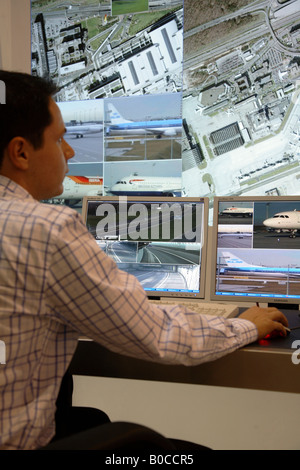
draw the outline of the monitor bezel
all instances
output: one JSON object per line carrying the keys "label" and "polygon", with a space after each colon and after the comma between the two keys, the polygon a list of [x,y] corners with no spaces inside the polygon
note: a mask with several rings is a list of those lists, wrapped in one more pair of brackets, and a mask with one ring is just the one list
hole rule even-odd
{"label": "monitor bezel", "polygon": [[[154,196],[126,196],[128,202],[171,202],[173,203],[178,202],[182,202],[186,203],[190,202],[201,203],[203,204],[203,242],[201,250],[201,267],[199,287],[199,292],[188,292],[154,291],[145,290],[145,291],[149,299],[166,298],[199,299],[203,300],[205,298],[206,280],[207,247],[208,241],[208,225],[209,199],[206,197],[174,197],[164,196],[160,197]],[[108,201],[119,201],[120,196],[107,196],[84,196],[82,203],[82,214],[81,212],[83,223],[86,225],[87,212],[88,208],[88,203],[91,201],[99,201],[103,202]]]}
{"label": "monitor bezel", "polygon": [[243,294],[236,295],[216,294],[216,286],[217,278],[216,274],[217,260],[218,236],[218,228],[219,204],[222,202],[228,203],[251,202],[294,202],[292,201],[300,202],[300,196],[295,195],[289,196],[256,196],[215,196],[213,203],[213,219],[211,243],[211,259],[212,263],[211,268],[210,291],[210,299],[213,301],[236,303],[237,304],[246,302],[249,303],[274,305],[278,306],[283,305],[289,305],[300,306],[300,298],[290,298],[278,296],[274,297],[265,297],[253,295],[241,295]]}

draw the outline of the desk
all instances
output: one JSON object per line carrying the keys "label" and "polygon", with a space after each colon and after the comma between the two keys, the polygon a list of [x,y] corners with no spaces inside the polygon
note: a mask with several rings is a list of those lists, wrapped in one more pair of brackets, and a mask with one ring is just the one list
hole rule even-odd
{"label": "desk", "polygon": [[[82,375],[157,381],[241,388],[281,392],[300,393],[300,365],[295,365],[292,361],[292,354],[296,351],[292,347],[293,342],[300,339],[300,329],[292,331],[287,338],[279,338],[249,345],[215,361],[191,367],[172,365],[162,365],[120,355],[109,351],[105,348],[90,340],[80,340],[70,367],[70,372],[74,375]],[[290,326],[298,325],[300,320],[297,311],[286,311]]]}

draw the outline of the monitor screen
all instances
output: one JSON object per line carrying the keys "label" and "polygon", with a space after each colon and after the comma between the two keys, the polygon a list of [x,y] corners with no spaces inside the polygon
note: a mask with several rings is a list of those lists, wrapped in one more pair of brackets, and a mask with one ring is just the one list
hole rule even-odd
{"label": "monitor screen", "polygon": [[214,204],[213,235],[211,296],[212,300],[247,301],[265,302],[269,304],[291,303],[297,306],[300,302],[300,250],[298,229],[300,229],[300,196],[290,196],[276,197],[272,196],[248,197],[215,197]]}
{"label": "monitor screen", "polygon": [[204,298],[205,290],[205,270],[208,215],[208,198],[168,197],[128,197],[104,196],[102,197],[87,197],[83,198],[82,216],[85,224],[102,250],[115,260],[119,268],[137,277],[150,298],[169,297]]}

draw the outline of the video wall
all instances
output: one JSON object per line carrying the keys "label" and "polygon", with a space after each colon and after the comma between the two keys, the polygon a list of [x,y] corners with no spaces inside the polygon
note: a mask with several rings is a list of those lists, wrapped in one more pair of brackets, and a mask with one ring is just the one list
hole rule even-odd
{"label": "video wall", "polygon": [[75,150],[75,156],[69,164],[70,169],[60,201],[70,204],[79,203],[83,195],[157,195],[208,196],[212,204],[214,196],[231,195],[281,195],[300,194],[300,0],[263,1],[255,2],[243,0],[164,0],[31,0],[32,74],[49,77],[57,83],[59,90],[56,98],[67,127],[66,138]]}

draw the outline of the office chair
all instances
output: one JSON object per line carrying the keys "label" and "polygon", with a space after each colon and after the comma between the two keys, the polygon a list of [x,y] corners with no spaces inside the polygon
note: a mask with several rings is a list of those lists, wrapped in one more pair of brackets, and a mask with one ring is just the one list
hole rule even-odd
{"label": "office chair", "polygon": [[189,442],[176,439],[169,439],[148,427],[139,424],[128,422],[111,422],[105,412],[93,408],[72,406],[73,380],[71,373],[68,370],[63,379],[59,395],[56,403],[57,407],[56,418],[56,438],[46,446],[37,450],[105,450],[124,451],[128,452],[137,450],[142,452],[175,451],[179,451],[184,452],[188,451],[211,450],[210,448]]}
{"label": "office chair", "polygon": [[137,450],[143,451],[156,450],[174,450],[175,448],[173,443],[162,435],[147,427],[138,424],[127,422],[111,422],[106,413],[100,410],[88,407],[77,407],[72,406],[73,383],[73,376],[68,370],[63,378],[58,398],[56,404],[57,408],[56,415],[56,433],[55,440],[39,450]]}
{"label": "office chair", "polygon": [[52,442],[46,446],[37,450],[90,450],[127,451],[142,451],[146,452],[153,451],[175,451],[176,447],[171,441],[155,431],[142,425],[126,422],[110,422]]}

